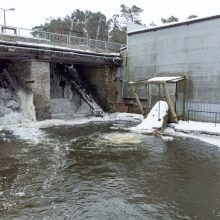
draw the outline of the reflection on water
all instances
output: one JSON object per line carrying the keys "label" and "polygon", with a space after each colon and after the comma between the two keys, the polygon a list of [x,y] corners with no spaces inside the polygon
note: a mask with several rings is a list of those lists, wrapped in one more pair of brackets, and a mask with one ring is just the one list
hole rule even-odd
{"label": "reflection on water", "polygon": [[164,139],[160,137],[148,136],[118,131],[110,130],[111,124],[96,124],[92,123],[87,125],[67,126],[42,129],[43,136],[39,141],[21,140],[8,132],[1,133],[0,140],[0,219],[126,219],[220,219],[220,153],[218,148],[192,139]]}

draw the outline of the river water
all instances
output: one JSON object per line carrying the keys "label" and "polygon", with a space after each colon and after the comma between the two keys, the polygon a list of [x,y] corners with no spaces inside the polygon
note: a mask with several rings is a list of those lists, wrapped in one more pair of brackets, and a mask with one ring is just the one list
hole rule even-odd
{"label": "river water", "polygon": [[33,140],[29,138],[25,140],[18,137],[12,132],[3,130],[0,134],[0,219],[115,219],[220,219],[220,153],[219,148],[190,138],[178,138],[170,139],[159,136],[153,136],[131,133],[121,130],[111,130],[111,126],[118,127],[135,125],[130,122],[94,122],[89,124],[70,126],[56,126],[38,130],[38,139],[33,135]]}

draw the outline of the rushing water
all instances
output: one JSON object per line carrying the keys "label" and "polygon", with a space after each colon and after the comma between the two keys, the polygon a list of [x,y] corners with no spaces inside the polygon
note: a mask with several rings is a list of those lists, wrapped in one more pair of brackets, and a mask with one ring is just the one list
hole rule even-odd
{"label": "rushing water", "polygon": [[[90,124],[70,126],[60,126],[42,129],[38,141],[29,139],[23,140],[15,136],[10,132],[0,132],[0,219],[137,219],[220,219],[220,153],[219,148],[204,143],[200,141],[187,138],[177,138],[169,140],[158,137],[132,133],[119,130],[112,130],[112,123],[90,123]],[[119,127],[123,126],[120,122]]]}

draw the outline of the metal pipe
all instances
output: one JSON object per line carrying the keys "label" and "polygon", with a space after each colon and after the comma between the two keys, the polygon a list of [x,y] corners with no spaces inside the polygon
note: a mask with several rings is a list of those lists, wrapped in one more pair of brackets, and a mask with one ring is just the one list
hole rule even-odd
{"label": "metal pipe", "polygon": [[6,9],[0,8],[2,11],[3,9],[4,17],[4,25],[6,28],[6,11],[14,11],[15,9],[16,8],[12,8]]}

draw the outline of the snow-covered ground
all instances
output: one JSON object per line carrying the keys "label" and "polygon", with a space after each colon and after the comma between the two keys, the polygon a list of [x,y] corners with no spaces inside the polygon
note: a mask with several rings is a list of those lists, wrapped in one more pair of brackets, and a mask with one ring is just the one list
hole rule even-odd
{"label": "snow-covered ground", "polygon": [[204,122],[188,121],[179,121],[178,125],[173,123],[169,124],[168,123],[168,127],[163,134],[176,137],[186,137],[195,138],[210,144],[216,145],[216,146],[220,147],[220,124],[208,123]]}
{"label": "snow-covered ground", "polygon": [[173,128],[175,131],[187,133],[194,133],[207,134],[220,135],[220,124],[208,123],[192,121],[179,121],[179,123],[177,124],[169,124],[169,127]]}

